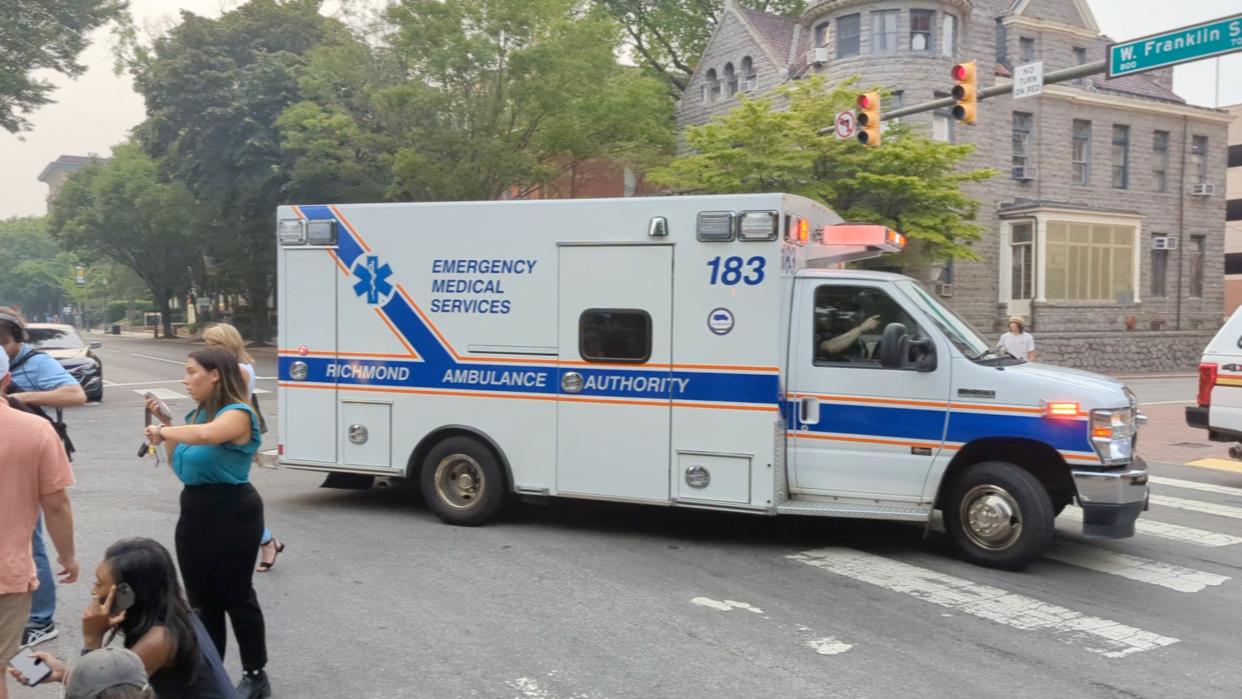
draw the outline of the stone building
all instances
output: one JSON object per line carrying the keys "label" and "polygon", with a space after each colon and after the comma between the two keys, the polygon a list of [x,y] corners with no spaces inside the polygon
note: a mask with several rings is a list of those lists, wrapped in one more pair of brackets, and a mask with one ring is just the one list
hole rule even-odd
{"label": "stone building", "polygon": [[1227,316],[1242,305],[1242,103],[1225,108],[1233,119],[1229,127],[1228,138],[1228,166],[1226,187],[1227,207],[1226,215],[1227,223],[1225,246],[1225,312]]}
{"label": "stone building", "polygon": [[70,175],[88,164],[96,160],[93,156],[87,157],[83,156],[61,155],[58,159],[49,163],[37,177],[38,181],[48,184],[49,190],[46,198],[47,210],[51,211],[54,201]]}
{"label": "stone building", "polygon": [[[984,334],[1000,333],[1009,314],[1024,314],[1036,334],[1042,360],[1108,371],[1181,370],[1191,368],[1222,317],[1227,113],[1189,105],[1172,91],[1171,69],[1107,81],[1102,74],[1045,87],[1042,96],[1016,100],[1007,95],[980,102],[978,125],[956,124],[948,111],[915,115],[905,120],[934,138],[977,145],[966,166],[996,168],[1001,174],[966,191],[982,204],[979,219],[985,232],[975,248],[982,261],[950,264],[927,284]],[[854,76],[890,91],[884,110],[949,96],[951,67],[960,60],[976,60],[980,88],[1011,80],[1013,66],[1043,60],[1045,73],[1102,58],[1109,39],[1101,35],[1086,0],[817,0],[798,18],[786,18],[742,8],[729,1],[678,109],[679,128],[702,123],[733,108],[740,94],[758,96],[783,83],[819,74],[832,83]]]}

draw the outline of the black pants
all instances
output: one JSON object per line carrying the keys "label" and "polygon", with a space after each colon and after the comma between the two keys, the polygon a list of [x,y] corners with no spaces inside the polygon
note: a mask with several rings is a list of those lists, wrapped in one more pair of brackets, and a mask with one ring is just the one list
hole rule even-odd
{"label": "black pants", "polygon": [[263,503],[256,490],[250,484],[186,486],[180,495],[181,515],[176,528],[176,551],[189,602],[199,616],[223,660],[227,643],[225,615],[230,619],[239,645],[243,670],[250,671],[263,669],[267,661],[264,618],[252,584],[258,550],[263,530]]}

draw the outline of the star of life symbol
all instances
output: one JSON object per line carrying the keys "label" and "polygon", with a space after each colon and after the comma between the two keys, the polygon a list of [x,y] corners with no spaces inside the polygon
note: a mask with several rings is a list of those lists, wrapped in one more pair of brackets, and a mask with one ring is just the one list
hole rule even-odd
{"label": "star of life symbol", "polygon": [[386,302],[394,290],[393,285],[387,281],[392,274],[391,267],[386,263],[381,265],[377,256],[372,255],[357,263],[353,269],[353,274],[360,280],[353,285],[354,292],[360,296],[365,296],[366,302],[371,305],[379,305]]}

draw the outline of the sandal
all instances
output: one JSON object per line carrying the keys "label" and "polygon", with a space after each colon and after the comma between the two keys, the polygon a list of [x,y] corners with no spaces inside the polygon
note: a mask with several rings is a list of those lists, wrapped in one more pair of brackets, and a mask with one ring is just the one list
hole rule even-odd
{"label": "sandal", "polygon": [[[274,539],[270,543],[275,543],[275,552],[272,557],[272,561],[261,561],[258,566],[257,571],[264,573],[269,572],[276,562],[277,557],[285,550],[285,544]],[[267,545],[265,544],[260,546],[262,548]]]}

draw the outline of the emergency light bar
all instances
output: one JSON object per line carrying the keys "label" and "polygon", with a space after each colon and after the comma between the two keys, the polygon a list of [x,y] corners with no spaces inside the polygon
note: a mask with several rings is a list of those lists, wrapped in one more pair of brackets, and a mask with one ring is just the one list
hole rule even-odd
{"label": "emergency light bar", "polygon": [[849,262],[877,257],[886,253],[900,252],[906,245],[906,236],[883,225],[844,223],[821,227],[817,232],[817,241],[823,243],[812,247],[809,261],[819,263],[813,266],[821,266],[829,264],[843,264]]}

